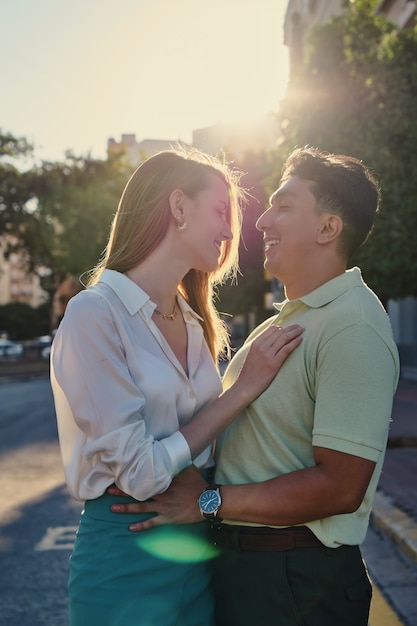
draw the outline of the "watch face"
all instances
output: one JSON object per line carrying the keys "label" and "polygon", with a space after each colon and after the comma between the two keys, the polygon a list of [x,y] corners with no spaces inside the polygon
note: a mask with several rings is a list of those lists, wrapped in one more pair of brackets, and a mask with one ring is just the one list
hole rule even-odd
{"label": "watch face", "polygon": [[200,497],[199,503],[202,511],[206,513],[212,513],[216,511],[220,506],[221,502],[218,492],[214,490],[206,490]]}

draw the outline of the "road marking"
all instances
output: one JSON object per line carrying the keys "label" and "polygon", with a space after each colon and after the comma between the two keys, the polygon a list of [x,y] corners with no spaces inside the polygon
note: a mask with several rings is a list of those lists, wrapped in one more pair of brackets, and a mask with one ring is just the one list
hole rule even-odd
{"label": "road marking", "polygon": [[72,550],[75,538],[75,534],[78,527],[76,526],[60,526],[56,527],[48,528],[45,535],[35,547],[35,551],[60,550]]}
{"label": "road marking", "polygon": [[405,626],[403,622],[399,620],[399,618],[387,602],[375,584],[373,584],[373,593],[370,610],[369,621],[368,626]]}

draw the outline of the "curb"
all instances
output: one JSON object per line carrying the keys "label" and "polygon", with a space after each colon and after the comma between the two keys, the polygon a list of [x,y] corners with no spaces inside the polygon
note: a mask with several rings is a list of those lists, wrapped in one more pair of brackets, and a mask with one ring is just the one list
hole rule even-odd
{"label": "curb", "polygon": [[387,448],[402,448],[417,447],[417,436],[413,435],[407,436],[402,436],[391,438],[388,441]]}
{"label": "curb", "polygon": [[49,377],[49,361],[41,361],[39,360],[27,361],[6,362],[4,361],[0,362],[0,385],[18,382],[23,382],[36,379],[44,379]]}
{"label": "curb", "polygon": [[399,546],[403,553],[417,563],[417,524],[411,517],[394,505],[391,499],[380,491],[376,491],[371,514],[371,520],[381,529]]}

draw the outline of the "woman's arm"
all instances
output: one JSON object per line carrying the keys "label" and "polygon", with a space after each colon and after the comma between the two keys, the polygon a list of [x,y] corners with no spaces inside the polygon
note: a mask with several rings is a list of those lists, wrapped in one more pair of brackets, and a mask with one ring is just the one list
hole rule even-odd
{"label": "woman's arm", "polygon": [[[125,349],[112,313],[105,300],[86,291],[72,300],[67,309],[65,319],[55,338],[52,357],[52,378],[66,479],[71,492],[78,499],[95,498],[114,482],[127,493],[141,501],[166,490],[175,476],[190,464],[215,438],[246,405],[267,387],[287,355],[299,343],[300,327],[282,330],[272,326],[254,341],[240,376],[235,385],[224,393],[213,405],[206,408],[189,424],[178,430],[176,415],[172,415],[172,430],[168,424],[166,430],[169,434],[165,437],[157,438],[152,435],[144,418],[147,399],[132,377],[126,359]],[[177,411],[174,404],[170,411]]]}
{"label": "woman's arm", "polygon": [[269,385],[278,372],[282,364],[290,353],[301,343],[303,328],[297,325],[285,328],[270,326],[254,339],[252,343],[238,377],[232,386],[221,394],[218,399],[201,411],[186,425],[180,431],[187,441],[193,459],[222,432],[245,407],[256,399]]}

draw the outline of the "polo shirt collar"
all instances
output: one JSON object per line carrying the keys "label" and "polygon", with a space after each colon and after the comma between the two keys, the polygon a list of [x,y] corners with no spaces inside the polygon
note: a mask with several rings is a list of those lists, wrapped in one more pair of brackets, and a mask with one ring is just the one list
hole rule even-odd
{"label": "polo shirt collar", "polygon": [[293,301],[287,299],[281,303],[274,303],[274,307],[279,311],[292,302],[301,302],[311,308],[319,308],[328,304],[340,296],[347,291],[354,287],[364,285],[359,267],[353,267],[342,274],[327,282],[308,294]]}
{"label": "polo shirt collar", "polygon": [[[149,316],[150,318],[156,306],[147,293],[140,287],[124,274],[116,270],[104,269],[100,276],[99,282],[108,285],[121,301],[131,316],[135,315],[140,310],[146,308],[150,312]],[[190,316],[198,321],[203,319],[194,311],[180,294],[177,294],[178,301],[183,314],[187,314],[185,318],[190,319]]]}

